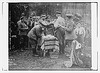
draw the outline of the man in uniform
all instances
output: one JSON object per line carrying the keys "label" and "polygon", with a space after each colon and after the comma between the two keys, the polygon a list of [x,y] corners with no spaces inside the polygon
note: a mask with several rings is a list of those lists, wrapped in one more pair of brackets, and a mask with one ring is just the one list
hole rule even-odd
{"label": "man in uniform", "polygon": [[78,50],[77,55],[79,56],[83,54],[82,51],[84,47],[84,41],[85,33],[85,29],[82,25],[81,20],[82,20],[82,16],[81,15],[77,13],[77,14],[74,15],[74,21],[76,25],[76,27],[74,31],[75,35],[77,36],[76,40],[81,44],[81,48]]}
{"label": "man in uniform", "polygon": [[70,56],[71,47],[72,43],[73,40],[77,38],[76,37],[74,33],[74,25],[73,18],[73,14],[66,14],[66,25],[65,38],[65,52],[66,56]]}
{"label": "man in uniform", "polygon": [[41,40],[42,34],[45,34],[43,32],[46,25],[45,25],[44,21],[46,17],[46,15],[41,15],[41,19],[39,21],[38,25],[35,25],[29,32],[27,36],[28,36],[29,40],[29,44],[31,45],[31,49],[33,50],[33,56],[38,56],[37,49],[38,49],[37,46],[41,46]]}

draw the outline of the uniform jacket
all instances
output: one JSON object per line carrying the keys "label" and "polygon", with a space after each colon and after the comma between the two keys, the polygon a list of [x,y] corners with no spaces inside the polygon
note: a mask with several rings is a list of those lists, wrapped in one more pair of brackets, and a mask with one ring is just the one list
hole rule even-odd
{"label": "uniform jacket", "polygon": [[37,40],[37,38],[41,37],[42,31],[42,26],[41,25],[37,25],[35,26],[29,31],[27,36],[32,39]]}

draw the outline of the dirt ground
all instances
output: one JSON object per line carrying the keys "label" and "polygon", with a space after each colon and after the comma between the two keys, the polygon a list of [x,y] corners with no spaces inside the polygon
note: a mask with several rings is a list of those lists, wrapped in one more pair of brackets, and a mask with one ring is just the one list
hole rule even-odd
{"label": "dirt ground", "polygon": [[[79,66],[75,65],[74,65],[70,68],[66,68],[65,64],[64,66],[64,61],[70,60],[69,59],[69,58],[63,55],[59,55],[59,58],[55,59],[53,59],[49,57],[33,57],[32,55],[32,51],[30,50],[25,50],[21,51],[17,50],[18,51],[10,52],[9,61],[8,60],[9,64],[9,70],[85,70],[83,69],[87,70],[91,70],[90,69],[89,67],[85,68],[80,68]],[[85,60],[84,59],[83,57],[84,62],[85,62],[86,59],[86,63],[86,64],[90,65],[91,58],[87,58],[87,60],[85,57]]]}

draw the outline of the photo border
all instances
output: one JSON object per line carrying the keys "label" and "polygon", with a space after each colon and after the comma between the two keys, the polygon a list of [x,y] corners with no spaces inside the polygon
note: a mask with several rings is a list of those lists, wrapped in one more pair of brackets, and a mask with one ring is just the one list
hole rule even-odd
{"label": "photo border", "polygon": [[[99,30],[98,25],[98,2],[89,2],[92,3],[97,3],[97,39],[99,37],[98,30]],[[6,3],[11,3],[9,2],[2,2],[2,17],[4,15],[3,12],[4,14],[4,9],[3,4]],[[98,71],[98,50],[97,53],[97,69],[88,70],[91,71]],[[2,66],[2,71],[10,71],[8,69],[4,69]],[[92,46],[91,49],[93,49]],[[34,70],[33,68],[32,72]],[[92,28],[91,31],[92,33]],[[74,70],[77,71],[79,70]],[[23,3],[22,1],[21,3]],[[68,69],[67,71],[69,71]],[[26,1],[26,3],[27,3],[27,2]],[[87,3],[87,2],[86,1],[86,3]],[[91,18],[92,18],[92,17],[91,16]],[[91,26],[92,26],[92,25],[91,24]],[[91,40],[92,40],[92,39],[91,38]],[[8,44],[9,44],[9,43],[8,42]],[[83,68],[82,67],[82,69],[83,69]],[[50,69],[49,68],[49,70],[50,70]],[[61,70],[62,72],[62,69]]]}

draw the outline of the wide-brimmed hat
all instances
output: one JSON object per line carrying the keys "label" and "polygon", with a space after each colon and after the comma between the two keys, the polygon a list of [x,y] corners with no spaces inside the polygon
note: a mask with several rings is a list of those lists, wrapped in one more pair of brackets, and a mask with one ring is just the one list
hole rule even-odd
{"label": "wide-brimmed hat", "polygon": [[82,18],[81,14],[77,13],[74,15],[74,16],[79,19],[83,19]]}
{"label": "wide-brimmed hat", "polygon": [[71,18],[73,17],[73,14],[66,14],[66,17],[70,19]]}

